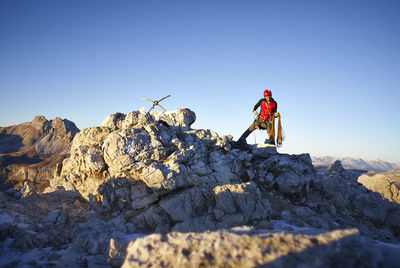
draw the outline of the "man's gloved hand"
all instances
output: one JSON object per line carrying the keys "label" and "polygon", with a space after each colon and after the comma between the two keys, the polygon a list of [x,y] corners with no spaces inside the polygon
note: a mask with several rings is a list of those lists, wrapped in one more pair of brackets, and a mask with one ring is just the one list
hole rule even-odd
{"label": "man's gloved hand", "polygon": [[258,115],[258,114],[257,110],[255,110],[253,111],[254,115]]}
{"label": "man's gloved hand", "polygon": [[277,117],[281,116],[280,115],[279,112],[275,112],[274,116]]}

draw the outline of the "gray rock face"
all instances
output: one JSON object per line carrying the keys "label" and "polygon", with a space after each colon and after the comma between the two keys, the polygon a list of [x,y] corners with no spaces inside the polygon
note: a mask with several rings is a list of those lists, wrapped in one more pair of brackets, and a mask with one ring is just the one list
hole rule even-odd
{"label": "gray rock face", "polygon": [[141,209],[151,204],[156,202],[158,199],[154,192],[141,181],[133,181],[129,179],[119,178],[115,179],[111,178],[101,185],[97,190],[98,194],[100,194],[102,198],[102,208],[108,211],[112,210],[113,208],[122,209]]}
{"label": "gray rock face", "polygon": [[124,121],[127,115],[126,115],[122,113],[114,113],[116,114],[111,114],[106,117],[103,121],[101,125],[102,127],[106,127],[110,128],[114,130],[121,128],[122,128],[122,124]]}
{"label": "gray rock face", "polygon": [[262,157],[268,155],[273,155],[277,153],[276,147],[274,145],[264,144],[258,144],[260,145],[253,146],[252,150],[252,154],[255,156],[260,156]]}
{"label": "gray rock face", "polygon": [[145,130],[139,129],[125,129],[113,132],[108,136],[103,145],[104,155],[105,160],[109,166],[111,175],[118,175],[118,173],[136,168],[135,163],[151,158],[153,152],[151,144],[151,137]]}
{"label": "gray rock face", "polygon": [[372,191],[380,194],[386,199],[392,202],[396,202],[396,203],[400,204],[400,174],[376,174],[372,176],[368,175],[369,174],[364,174],[358,178],[358,182],[365,186],[367,188]]}
{"label": "gray rock face", "polygon": [[[51,183],[53,190],[60,186],[70,190],[76,190],[87,199],[100,203],[104,212],[136,210],[131,221],[138,229],[165,232],[172,230],[190,230],[190,227],[200,230],[229,227],[252,223],[257,224],[274,216],[282,217],[291,223],[325,229],[332,228],[341,221],[337,218],[346,215],[346,222],[353,226],[359,224],[361,217],[380,225],[391,218],[391,227],[395,221],[398,209],[378,200],[376,195],[366,193],[343,167],[339,161],[333,164],[326,173],[321,176],[316,173],[309,154],[295,155],[282,155],[272,151],[270,147],[254,147],[250,152],[231,148],[230,143],[232,138],[228,136],[220,137],[211,130],[201,130],[189,129],[196,116],[188,108],[165,113],[157,112],[150,114],[137,111],[127,115],[117,114],[107,117],[102,126],[83,130],[77,135],[72,144],[71,156],[64,161],[60,172]],[[376,228],[364,227],[367,232],[377,233]],[[297,206],[291,205],[292,201],[296,202]],[[272,199],[275,205],[269,205]],[[252,182],[244,183],[249,178]],[[325,195],[321,199],[321,191]]]}
{"label": "gray rock face", "polygon": [[181,130],[189,130],[191,125],[195,122],[196,118],[196,116],[194,112],[189,109],[185,108],[184,109],[180,109],[173,111],[162,112],[158,111],[154,112],[153,115],[157,121],[163,121],[167,123],[168,125],[172,126],[177,127]]}
{"label": "gray rock face", "polygon": [[208,210],[207,204],[207,200],[203,193],[200,189],[196,188],[192,188],[178,193],[173,196],[164,199],[160,201],[160,207],[166,212],[173,222],[180,222],[187,221],[194,218],[198,215],[204,214]]}
{"label": "gray rock face", "polygon": [[56,209],[48,213],[48,214],[43,221],[44,224],[47,225],[53,225],[51,224],[61,225],[65,224],[65,223],[67,219],[67,212],[64,210],[60,209]]}
{"label": "gray rock face", "polygon": [[141,175],[141,180],[145,182],[148,187],[149,187],[158,195],[166,194],[167,193],[180,188],[186,188],[194,184],[190,181],[190,177],[184,165],[178,162],[174,161],[169,161],[164,164],[156,163],[152,164],[144,169]]}
{"label": "gray rock face", "polygon": [[270,204],[267,199],[263,199],[260,192],[255,183],[249,183],[251,182],[234,185],[229,185],[217,186],[214,190],[216,204],[214,211],[215,218],[219,220],[218,224],[219,228],[229,228],[237,225],[243,222],[247,222],[253,220],[270,218],[271,210]]}
{"label": "gray rock face", "polygon": [[[271,185],[275,185],[279,188],[280,192],[291,195],[295,194],[304,195],[308,193],[311,180],[315,179],[316,175],[312,165],[311,158],[307,153],[299,156],[283,155],[275,155],[270,157],[260,165],[261,171],[260,176],[268,176],[273,175],[273,177],[265,178],[264,180]],[[269,171],[266,174],[263,170]]]}
{"label": "gray rock face", "polygon": [[[385,226],[384,228],[390,228],[395,236],[399,234],[391,219],[396,219],[400,212],[400,208],[397,204],[386,200],[379,194],[368,191],[365,187],[358,183],[355,178],[351,178],[351,174],[346,171],[341,165],[340,161],[337,161],[315,184],[315,188],[319,192],[318,196],[313,195],[313,199],[321,208],[325,206],[327,213],[324,213],[326,218],[334,216],[338,222],[358,226],[363,234],[367,234],[379,239],[386,239],[383,237],[389,237],[384,230],[380,231],[380,228],[374,228],[373,225]],[[321,197],[325,198],[330,204],[321,200]]]}
{"label": "gray rock face", "polygon": [[[280,154],[272,146],[250,146],[239,150],[230,136],[220,136],[210,129],[190,129],[195,117],[194,113],[186,108],[174,111],[146,113],[138,111],[127,114],[114,114],[106,118],[101,127],[87,128],[75,135],[67,158],[57,164],[51,174],[50,186],[43,193],[24,183],[21,189],[9,189],[0,199],[0,263],[7,258],[2,252],[14,252],[15,258],[3,263],[9,266],[25,266],[22,260],[35,255],[31,251],[50,246],[58,249],[42,249],[53,252],[44,257],[45,263],[32,262],[31,265],[83,267],[136,266],[218,266],[223,267],[250,266],[303,266],[328,267],[361,265],[365,263],[373,267],[397,265],[386,258],[398,249],[375,243],[370,239],[391,243],[400,241],[400,205],[392,201],[396,198],[391,187],[396,184],[376,181],[378,188],[370,187],[362,176],[357,183],[357,177],[343,168],[340,162],[336,162],[324,173],[315,171],[309,154],[294,155]],[[46,120],[39,117],[29,126],[37,131],[46,129]],[[383,191],[389,187],[390,196]],[[231,229],[240,226],[253,226]],[[66,264],[70,258],[72,264]]]}

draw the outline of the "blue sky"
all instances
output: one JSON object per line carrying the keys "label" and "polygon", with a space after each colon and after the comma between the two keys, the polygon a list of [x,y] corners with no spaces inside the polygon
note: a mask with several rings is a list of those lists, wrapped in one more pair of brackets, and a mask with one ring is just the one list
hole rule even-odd
{"label": "blue sky", "polygon": [[[173,96],[162,103],[169,110],[186,107],[196,112],[197,119],[193,127],[214,129],[219,135],[232,135],[236,140],[253,120],[252,109],[266,88],[271,89],[281,115],[286,138],[284,146],[278,150],[283,153],[308,153],[319,156],[357,157],[400,162],[400,110],[398,104],[400,97],[400,2],[384,0],[368,1],[307,0],[279,1],[100,1],[10,1],[0,0],[0,126],[7,126],[29,121],[39,114],[49,119],[60,117],[74,121],[80,129],[99,125],[108,114],[119,112],[127,113],[151,105],[140,98],[158,99],[169,94]],[[248,137],[248,143],[262,142],[265,136],[261,130]]]}

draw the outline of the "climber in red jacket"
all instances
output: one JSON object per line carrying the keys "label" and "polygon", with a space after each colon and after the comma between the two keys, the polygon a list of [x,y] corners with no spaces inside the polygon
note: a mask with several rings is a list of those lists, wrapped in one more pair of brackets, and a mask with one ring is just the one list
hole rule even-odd
{"label": "climber in red jacket", "polygon": [[[256,129],[266,129],[268,134],[272,126],[271,120],[273,116],[277,117],[280,115],[277,111],[277,103],[272,97],[271,90],[267,89],[264,92],[264,97],[258,101],[254,107],[253,112],[257,117],[247,130],[241,136],[238,141],[239,144],[246,144],[246,139],[250,134],[252,132]],[[264,142],[270,144],[275,144],[274,137],[268,135],[268,139]],[[261,105],[261,110],[259,114],[257,110]]]}

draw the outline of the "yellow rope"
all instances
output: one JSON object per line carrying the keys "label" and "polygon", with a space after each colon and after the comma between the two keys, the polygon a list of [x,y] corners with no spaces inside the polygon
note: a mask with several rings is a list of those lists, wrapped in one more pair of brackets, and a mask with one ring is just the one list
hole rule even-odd
{"label": "yellow rope", "polygon": [[[284,139],[282,128],[281,119],[280,113],[278,116],[277,136],[276,142],[277,146],[277,147],[281,147]],[[268,132],[269,138],[275,140],[275,116],[273,115],[272,114],[271,127]]]}

